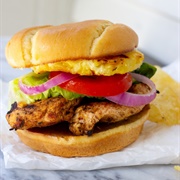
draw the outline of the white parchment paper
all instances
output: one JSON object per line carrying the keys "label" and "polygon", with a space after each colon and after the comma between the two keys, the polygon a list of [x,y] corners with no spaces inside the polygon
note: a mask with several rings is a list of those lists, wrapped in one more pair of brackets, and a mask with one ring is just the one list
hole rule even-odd
{"label": "white parchment paper", "polygon": [[[144,126],[142,133],[137,141],[123,150],[118,152],[110,153],[99,156],[94,157],[78,158],[64,158],[58,157],[43,153],[37,152],[32,150],[28,147],[21,143],[18,137],[14,131],[9,131],[9,126],[6,121],[5,116],[8,110],[7,106],[8,92],[7,94],[8,84],[0,80],[0,103],[0,126],[1,124],[0,131],[1,149],[4,155],[5,167],[8,168],[36,169],[53,170],[90,170],[106,168],[124,166],[148,164],[180,164],[180,126],[176,126],[168,127],[164,125],[161,125],[147,121]],[[178,81],[180,81],[179,73],[180,73],[179,66],[179,60],[164,68],[170,75]]]}

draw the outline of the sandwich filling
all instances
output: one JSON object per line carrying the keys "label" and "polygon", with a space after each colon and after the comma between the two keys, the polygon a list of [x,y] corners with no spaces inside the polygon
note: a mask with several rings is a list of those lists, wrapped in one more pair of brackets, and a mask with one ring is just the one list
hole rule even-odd
{"label": "sandwich filling", "polygon": [[[146,80],[139,82],[133,78],[126,79],[121,82],[126,81],[129,83],[124,90],[124,92],[120,92],[119,94],[111,96],[100,96],[100,94],[93,96],[79,93],[78,89],[73,92],[66,88],[63,88],[62,84],[66,82],[67,83],[72,80],[76,81],[77,78],[82,76],[72,75],[69,81],[65,78],[66,81],[62,83],[57,82],[58,85],[54,86],[54,82],[53,78],[58,76],[48,72],[40,74],[35,74],[33,72],[25,76],[14,80],[10,84],[11,108],[6,117],[8,122],[12,128],[10,129],[28,129],[36,127],[40,128],[53,125],[65,121],[69,122],[69,130],[75,135],[92,135],[93,131],[95,125],[100,122],[109,124],[110,123],[114,123],[125,120],[129,117],[140,112],[144,107],[147,104],[155,98],[154,88],[149,84],[150,80]],[[136,69],[132,74],[137,74],[144,79],[146,75],[149,79],[155,73],[156,69],[152,66],[146,63],[143,63],[140,68]],[[139,105],[139,99],[137,104],[130,101],[130,105],[123,104],[120,99],[123,99],[121,95],[133,98],[144,99],[148,100],[147,102],[144,100]],[[45,82],[46,84],[47,90],[40,90]],[[30,92],[35,89],[37,92],[33,94],[26,92],[27,88]],[[108,92],[112,93],[114,89],[109,88]],[[104,93],[106,86],[100,90]],[[107,80],[107,82],[103,80],[103,82],[107,83],[107,88],[109,85]],[[49,88],[50,85],[54,87]],[[91,87],[89,91],[92,91]],[[66,86],[71,87],[66,84]]]}
{"label": "sandwich filling", "polygon": [[[69,122],[69,128],[72,133],[76,135],[81,135],[85,134],[89,135],[92,134],[95,124],[99,122],[113,123],[124,120],[133,115],[138,113],[142,110],[145,105],[133,107],[130,107],[116,104],[107,100],[103,100],[92,98],[86,99],[88,98],[78,98],[71,100],[67,100],[61,96],[59,97],[53,97],[39,101],[30,104],[16,103],[16,102],[12,104],[11,110],[7,113],[6,117],[8,121],[12,128],[16,130],[19,129],[29,129],[35,127],[44,127],[49,126],[65,121]],[[130,92],[138,94],[144,94],[150,91],[149,87],[141,83],[131,86]]]}

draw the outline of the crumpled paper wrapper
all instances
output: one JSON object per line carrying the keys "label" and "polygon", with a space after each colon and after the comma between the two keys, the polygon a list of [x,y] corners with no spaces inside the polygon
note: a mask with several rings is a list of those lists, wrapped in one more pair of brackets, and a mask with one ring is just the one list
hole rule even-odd
{"label": "crumpled paper wrapper", "polygon": [[[8,84],[1,81],[0,79],[0,85],[1,89],[0,94],[0,118],[1,126],[0,135],[1,145],[1,149],[4,155],[5,168],[39,169],[50,170],[90,170],[123,166],[127,166],[149,164],[180,164],[180,127],[179,125],[168,127],[164,125],[153,123],[149,121],[145,122],[144,128],[138,140],[128,147],[121,151],[115,152],[93,157],[73,158],[67,158],[57,157],[52,155],[34,151],[22,143],[19,139],[15,131],[9,131],[9,126],[6,121],[5,115],[8,110],[7,105],[8,95],[7,91],[8,87]],[[163,69],[179,82],[178,75],[180,72],[179,67],[179,62],[178,60]]]}

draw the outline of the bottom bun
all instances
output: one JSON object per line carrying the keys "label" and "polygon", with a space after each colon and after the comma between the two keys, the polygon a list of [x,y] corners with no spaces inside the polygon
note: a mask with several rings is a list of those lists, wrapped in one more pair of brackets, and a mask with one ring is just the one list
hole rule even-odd
{"label": "bottom bun", "polygon": [[90,136],[85,135],[81,136],[74,136],[68,129],[68,125],[66,122],[62,123],[52,126],[44,128],[35,128],[27,130],[16,130],[22,142],[33,149],[37,151],[48,153],[56,156],[69,157],[95,156],[97,155],[104,154],[110,152],[118,151],[129,145],[135,141],[139,136],[142,130],[144,123],[148,117],[149,111],[149,106],[145,106],[145,108],[141,112],[136,115],[132,116],[125,121],[112,124],[108,124],[102,123],[97,124],[94,130],[94,133]]}

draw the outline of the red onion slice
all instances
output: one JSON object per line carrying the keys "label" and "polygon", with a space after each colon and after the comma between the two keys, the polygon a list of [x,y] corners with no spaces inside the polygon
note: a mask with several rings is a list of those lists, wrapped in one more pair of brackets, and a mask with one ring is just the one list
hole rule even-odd
{"label": "red onion slice", "polygon": [[131,73],[132,77],[138,81],[143,83],[147,85],[151,88],[151,92],[146,94],[134,94],[129,92],[125,92],[117,95],[115,96],[109,96],[105,98],[108,99],[108,100],[120,105],[129,106],[139,106],[149,104],[156,96],[156,88],[153,82],[148,78],[142,75],[134,73]]}
{"label": "red onion slice", "polygon": [[42,84],[40,85],[34,86],[30,86],[23,84],[22,80],[19,80],[19,86],[21,90],[22,91],[26,94],[31,95],[33,95],[41,93],[53,87],[68,81],[72,79],[77,77],[79,75],[74,75],[69,73],[65,73],[63,72]]}

